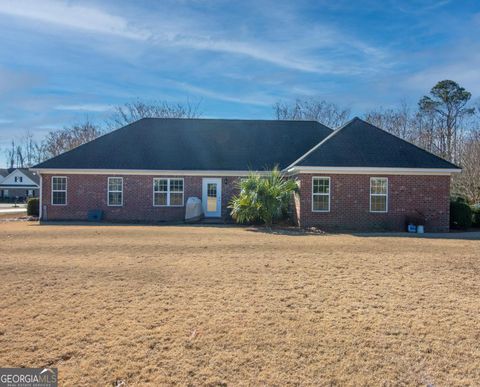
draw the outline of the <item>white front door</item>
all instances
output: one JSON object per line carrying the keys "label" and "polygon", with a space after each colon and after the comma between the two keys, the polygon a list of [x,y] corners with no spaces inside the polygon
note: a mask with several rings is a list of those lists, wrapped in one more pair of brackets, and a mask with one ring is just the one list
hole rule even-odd
{"label": "white front door", "polygon": [[222,180],[219,178],[203,178],[202,193],[202,204],[204,212],[205,217],[221,217],[221,190]]}

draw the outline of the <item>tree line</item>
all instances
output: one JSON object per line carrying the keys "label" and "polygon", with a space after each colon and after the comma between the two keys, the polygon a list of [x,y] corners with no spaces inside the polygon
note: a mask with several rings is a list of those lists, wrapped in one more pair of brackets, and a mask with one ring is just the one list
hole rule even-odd
{"label": "tree line", "polygon": [[[472,94],[452,80],[444,80],[437,83],[428,94],[422,97],[416,106],[409,106],[406,102],[402,102],[396,107],[374,109],[366,112],[362,118],[368,122],[458,165],[463,168],[463,172],[453,177],[452,194],[464,198],[471,203],[480,203],[480,106],[473,106],[471,100]],[[143,118],[196,118],[201,116],[200,103],[193,104],[189,102],[174,104],[163,101],[146,102],[138,100],[134,102],[115,107],[112,116],[104,124],[95,124],[89,121],[61,129],[51,131],[40,141],[36,141],[30,131],[21,138],[13,141],[7,151],[7,162],[9,167],[28,167],[76,147],[110,131]],[[274,117],[279,120],[316,120],[332,128],[338,128],[351,119],[351,109],[323,100],[313,99],[297,100],[293,102],[278,101],[273,107]]]}

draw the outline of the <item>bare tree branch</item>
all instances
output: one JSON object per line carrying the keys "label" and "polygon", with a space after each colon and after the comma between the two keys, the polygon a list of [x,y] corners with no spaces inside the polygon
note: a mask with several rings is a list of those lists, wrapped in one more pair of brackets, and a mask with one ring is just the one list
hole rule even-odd
{"label": "bare tree branch", "polygon": [[322,100],[313,100],[315,99],[303,100],[297,99],[294,103],[278,102],[273,106],[275,118],[279,120],[313,120],[318,121],[327,126],[332,128],[336,128],[342,125],[349,120],[350,114],[350,110],[346,108],[342,108],[335,104]]}
{"label": "bare tree branch", "polygon": [[165,101],[158,101],[146,102],[139,100],[132,103],[127,103],[121,106],[115,107],[115,112],[107,123],[108,128],[111,130],[127,125],[143,118],[196,118],[201,116],[200,107],[200,102],[193,104],[189,102],[172,104]]}

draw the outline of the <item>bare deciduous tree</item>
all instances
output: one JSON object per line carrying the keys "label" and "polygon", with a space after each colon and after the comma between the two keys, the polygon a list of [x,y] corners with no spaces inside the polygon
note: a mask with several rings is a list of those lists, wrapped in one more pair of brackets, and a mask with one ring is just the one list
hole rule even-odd
{"label": "bare deciduous tree", "polygon": [[111,118],[107,123],[107,126],[112,130],[129,124],[143,118],[196,118],[201,116],[201,112],[199,111],[200,103],[193,104],[188,101],[185,103],[172,104],[165,101],[158,101],[146,102],[139,100],[132,103],[127,103],[121,106],[117,106],[114,113]]}
{"label": "bare deciduous tree", "polygon": [[10,148],[6,150],[7,160],[7,164],[9,168],[26,168],[30,167],[41,160],[40,153],[40,148],[39,144],[35,140],[33,134],[27,130],[23,136],[19,138],[12,140]]}
{"label": "bare deciduous tree", "polygon": [[366,121],[395,135],[406,140],[411,141],[415,141],[415,132],[414,127],[415,115],[411,110],[405,101],[402,101],[399,108],[391,108],[387,109],[381,108],[367,112],[364,118]]}
{"label": "bare deciduous tree", "polygon": [[6,150],[7,159],[7,163],[9,168],[14,168],[16,160],[16,154],[17,148],[14,140],[12,140],[10,148]]}
{"label": "bare deciduous tree", "polygon": [[462,168],[462,173],[454,177],[453,182],[453,192],[457,195],[464,197],[471,203],[480,203],[480,131],[475,131],[462,143],[461,156],[459,162]]}
{"label": "bare deciduous tree", "polygon": [[308,99],[310,100],[303,100],[297,99],[294,103],[278,102],[273,107],[276,119],[281,120],[316,120],[329,127],[336,128],[342,125],[349,120],[350,114],[350,110],[346,108],[342,108],[335,104],[322,100]]}
{"label": "bare deciduous tree", "polygon": [[88,121],[87,122],[58,130],[50,131],[42,142],[41,148],[42,158],[44,159],[56,156],[94,139],[98,137],[104,133],[102,129]]}

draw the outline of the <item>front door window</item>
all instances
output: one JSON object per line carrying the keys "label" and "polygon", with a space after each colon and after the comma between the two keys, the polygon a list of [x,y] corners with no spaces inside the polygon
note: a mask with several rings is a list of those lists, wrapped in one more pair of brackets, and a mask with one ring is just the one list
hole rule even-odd
{"label": "front door window", "polygon": [[217,183],[208,183],[207,186],[207,211],[210,212],[216,212],[217,210]]}

